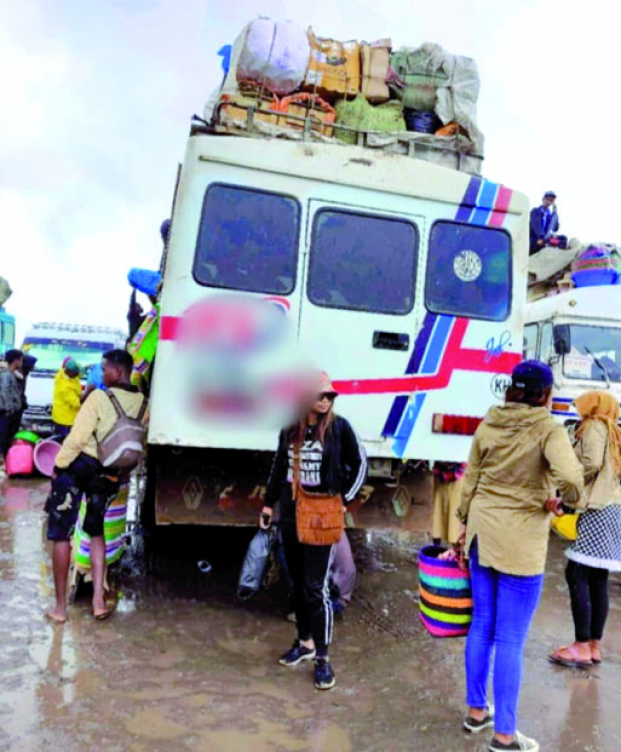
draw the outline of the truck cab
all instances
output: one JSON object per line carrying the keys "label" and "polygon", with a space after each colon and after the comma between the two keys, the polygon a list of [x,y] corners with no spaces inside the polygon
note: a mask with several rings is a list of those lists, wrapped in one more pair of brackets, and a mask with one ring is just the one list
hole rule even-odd
{"label": "truck cab", "polygon": [[40,322],[34,325],[27,333],[23,343],[23,352],[38,358],[35,367],[28,377],[26,396],[28,407],[24,414],[23,421],[24,426],[42,435],[49,435],[52,429],[51,412],[54,387],[54,379],[66,358],[74,358],[81,368],[82,380],[86,379],[90,367],[100,362],[103,354],[110,349],[125,347],[126,335],[122,330],[116,328],[57,323]]}
{"label": "truck cab", "polygon": [[584,391],[597,389],[610,391],[617,399],[621,400],[621,287],[616,285],[577,288],[533,302],[528,305],[524,335],[524,357],[538,359],[550,364],[554,374],[553,403],[552,412],[557,419],[568,425],[579,419],[573,401]]}

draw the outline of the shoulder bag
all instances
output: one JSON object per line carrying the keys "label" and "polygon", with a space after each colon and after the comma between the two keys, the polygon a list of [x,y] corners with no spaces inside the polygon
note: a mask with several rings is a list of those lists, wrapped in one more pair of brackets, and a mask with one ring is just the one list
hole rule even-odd
{"label": "shoulder bag", "polygon": [[304,490],[300,482],[300,442],[295,442],[293,449],[293,496],[296,506],[296,523],[298,540],[302,543],[309,545],[332,545],[338,543],[342,537],[344,526],[344,517],[343,502],[341,494],[312,493]]}

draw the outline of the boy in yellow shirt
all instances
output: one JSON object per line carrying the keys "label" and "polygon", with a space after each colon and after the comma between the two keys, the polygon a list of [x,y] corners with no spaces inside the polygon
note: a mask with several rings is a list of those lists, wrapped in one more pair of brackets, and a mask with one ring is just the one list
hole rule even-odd
{"label": "boy in yellow shirt", "polygon": [[52,418],[55,438],[62,442],[70,432],[80,408],[81,403],[80,398],[81,394],[80,369],[76,361],[72,359],[68,359],[57,373],[55,380],[52,407]]}

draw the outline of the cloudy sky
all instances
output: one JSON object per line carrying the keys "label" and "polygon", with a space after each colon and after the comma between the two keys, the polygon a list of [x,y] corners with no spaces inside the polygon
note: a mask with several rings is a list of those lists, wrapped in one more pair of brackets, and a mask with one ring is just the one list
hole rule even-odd
{"label": "cloudy sky", "polygon": [[15,292],[7,307],[17,316],[20,337],[29,323],[40,319],[124,326],[129,290],[125,277],[131,266],[157,267],[161,250],[158,226],[169,213],[177,166],[182,157],[191,115],[199,112],[221,76],[217,49],[233,40],[245,22],[260,14],[313,26],[318,35],[344,39],[392,37],[394,47],[436,41],[455,53],[470,55],[478,60],[482,81],[478,120],[486,138],[486,176],[523,191],[536,203],[545,189],[556,189],[563,232],[588,240],[618,241],[616,180],[621,163],[616,134],[621,116],[618,54],[619,4],[614,0],[444,0],[435,3],[398,0],[315,0],[311,3],[281,0],[215,2],[202,0],[0,0],[0,214],[3,240],[0,255],[0,274],[9,280]]}

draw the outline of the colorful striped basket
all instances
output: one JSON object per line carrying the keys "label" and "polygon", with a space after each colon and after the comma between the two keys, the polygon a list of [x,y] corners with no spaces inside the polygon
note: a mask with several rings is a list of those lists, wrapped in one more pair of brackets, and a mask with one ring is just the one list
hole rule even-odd
{"label": "colorful striped basket", "polygon": [[437,558],[448,549],[431,545],[423,548],[419,555],[419,569],[420,619],[427,630],[433,637],[455,637],[467,635],[472,618],[472,597],[469,574],[460,570],[456,561],[442,561]]}
{"label": "colorful striped basket", "polygon": [[[106,565],[110,565],[120,559],[125,549],[124,537],[126,528],[128,485],[122,485],[117,496],[111,503],[104,516],[104,536],[106,552]],[[80,572],[89,572],[91,567],[90,557],[91,543],[90,537],[82,528],[87,502],[83,499],[81,503],[79,515],[74,534],[74,559],[76,567]]]}

